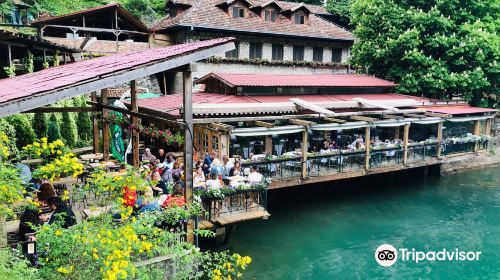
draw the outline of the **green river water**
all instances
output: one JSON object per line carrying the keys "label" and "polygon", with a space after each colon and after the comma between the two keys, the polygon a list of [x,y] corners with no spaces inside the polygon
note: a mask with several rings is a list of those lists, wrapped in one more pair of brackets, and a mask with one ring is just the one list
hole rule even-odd
{"label": "green river water", "polygon": [[[500,168],[496,168],[442,177],[424,177],[422,173],[378,176],[355,181],[345,181],[339,184],[305,186],[277,192],[270,202],[269,211],[272,215],[268,220],[248,222],[238,225],[225,249],[252,256],[253,261],[245,274],[245,279],[500,279]],[[458,261],[454,262],[438,261],[425,261],[418,263],[398,260],[392,267],[380,267],[374,259],[375,249],[385,242],[400,248],[414,248],[420,251],[436,251],[444,249],[482,252],[478,261]]]}

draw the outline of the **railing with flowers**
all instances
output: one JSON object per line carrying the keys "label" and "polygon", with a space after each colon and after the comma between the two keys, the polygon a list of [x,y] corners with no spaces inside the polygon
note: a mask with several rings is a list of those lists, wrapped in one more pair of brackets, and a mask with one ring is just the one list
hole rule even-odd
{"label": "railing with flowers", "polygon": [[466,136],[460,137],[453,137],[445,139],[442,143],[442,154],[447,155],[459,153],[466,153],[475,151],[475,147],[477,144],[479,149],[486,149],[490,137],[486,135],[477,135],[467,134]]}
{"label": "railing with flowers", "polygon": [[224,214],[229,214],[238,211],[242,211],[247,212],[260,209],[267,209],[267,189],[270,182],[270,178],[266,178],[265,180],[259,183],[249,183],[241,182],[234,186],[224,186],[220,188],[200,187],[195,188],[194,191],[195,195],[200,197],[202,206],[206,213],[208,220],[213,220]]}
{"label": "railing with flowers", "polygon": [[308,159],[307,164],[308,176],[320,176],[333,173],[339,173],[345,171],[345,170],[362,169],[364,168],[365,152],[364,150],[358,150],[354,151],[348,150],[334,150],[334,151],[318,153],[308,153]]}
{"label": "railing with flowers", "polygon": [[261,174],[267,177],[274,179],[283,180],[295,178],[300,178],[302,173],[302,158],[300,157],[283,156],[279,157],[274,156],[270,156],[261,161],[242,161],[242,168],[248,168],[251,166],[256,166]]}

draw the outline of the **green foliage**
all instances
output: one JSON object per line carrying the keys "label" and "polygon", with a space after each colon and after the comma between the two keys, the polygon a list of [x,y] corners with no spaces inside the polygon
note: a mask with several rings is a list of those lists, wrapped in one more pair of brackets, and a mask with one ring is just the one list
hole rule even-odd
{"label": "green foliage", "polygon": [[12,250],[8,248],[3,248],[5,249],[0,249],[0,279],[19,280],[36,280],[40,279],[37,269],[32,267],[30,263],[24,258],[20,252]]}
{"label": "green foliage", "polygon": [[47,132],[49,124],[49,119],[46,113],[36,113],[34,114],[33,123],[33,128],[38,138],[42,138],[47,136]]}
{"label": "green foliage", "polygon": [[36,135],[29,120],[26,115],[22,114],[10,116],[7,119],[8,122],[12,124],[16,131],[16,144],[19,149],[26,145],[30,144],[36,140]]}
{"label": "green foliage", "polygon": [[47,137],[49,142],[52,142],[62,138],[61,134],[60,129],[59,123],[55,114],[52,114],[50,118],[49,124],[47,132]]}
{"label": "green foliage", "polygon": [[354,0],[327,0],[327,10],[334,15],[335,15],[338,20],[338,23],[344,27],[348,27],[350,24],[351,11],[350,10]]}
{"label": "green foliage", "polygon": [[16,69],[14,65],[12,63],[10,66],[6,67],[4,67],[4,70],[6,74],[9,78],[15,77],[16,73],[15,72]]}
{"label": "green foliage", "polygon": [[[92,128],[92,123],[90,115],[88,112],[78,112],[77,117],[78,129],[78,133],[79,139],[83,141],[83,142],[87,142],[91,140],[93,135]],[[87,97],[83,96],[81,98],[76,100],[78,104],[74,104],[82,107],[87,107],[86,100],[87,102]]]}
{"label": "green foliage", "polygon": [[33,73],[34,69],[34,57],[32,53],[30,51],[27,56],[25,66],[28,72],[29,73]]}
{"label": "green foliage", "polygon": [[0,218],[10,217],[13,215],[12,206],[15,203],[17,203],[23,200],[22,187],[22,181],[18,169],[13,166],[14,165],[0,163],[0,179],[1,185],[0,190]]}
{"label": "green foliage", "polygon": [[448,99],[459,95],[474,105],[498,107],[499,97],[498,87],[500,68],[498,64],[500,40],[497,34],[500,28],[497,17],[500,11],[500,2],[493,0],[465,1],[453,0],[431,1],[371,0],[359,0],[354,3],[352,10],[352,21],[356,28],[354,32],[358,39],[352,50],[353,62],[367,72],[398,83],[397,92],[443,99]]}
{"label": "green foliage", "polygon": [[17,154],[18,150],[16,144],[16,131],[14,126],[5,119],[0,118],[0,135],[2,131],[3,133],[7,134],[6,135],[9,139],[8,149],[10,150],[11,154]]}
{"label": "green foliage", "polygon": [[53,57],[52,60],[54,68],[55,66],[59,66],[60,64],[60,58],[59,51],[56,51],[56,53]]}
{"label": "green foliage", "polygon": [[1,4],[0,2],[0,14],[7,14],[11,12],[14,6],[13,5],[13,0],[5,0],[4,2],[3,0]]}
{"label": "green foliage", "polygon": [[62,138],[65,142],[68,147],[72,148],[76,145],[77,139],[77,131],[76,124],[74,119],[70,114],[69,112],[64,112],[62,113],[61,126],[61,134]]}

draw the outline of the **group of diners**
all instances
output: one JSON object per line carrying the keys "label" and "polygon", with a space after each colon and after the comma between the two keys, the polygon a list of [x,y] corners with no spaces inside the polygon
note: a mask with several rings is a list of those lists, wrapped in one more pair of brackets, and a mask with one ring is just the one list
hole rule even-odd
{"label": "group of diners", "polygon": [[[338,145],[335,140],[329,139],[324,139],[319,151],[321,153],[335,152],[341,150],[354,151],[363,150],[367,147],[363,135],[359,134],[357,138],[348,145],[344,147]],[[371,137],[369,144],[371,148],[396,148],[403,144],[401,139],[388,139],[381,141],[378,136],[374,136],[376,137]]]}

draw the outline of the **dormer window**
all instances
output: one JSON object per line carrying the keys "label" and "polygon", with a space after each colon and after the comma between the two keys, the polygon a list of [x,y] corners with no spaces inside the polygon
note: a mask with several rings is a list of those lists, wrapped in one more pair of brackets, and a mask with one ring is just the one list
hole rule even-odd
{"label": "dormer window", "polygon": [[269,9],[264,11],[265,16],[264,17],[265,21],[276,22],[278,17],[278,13],[277,11],[273,9]]}
{"label": "dormer window", "polygon": [[305,14],[301,13],[298,13],[294,14],[294,23],[297,24],[305,24],[306,17]]}
{"label": "dormer window", "polygon": [[245,16],[245,8],[241,7],[232,7],[232,17],[235,18],[244,18]]}

